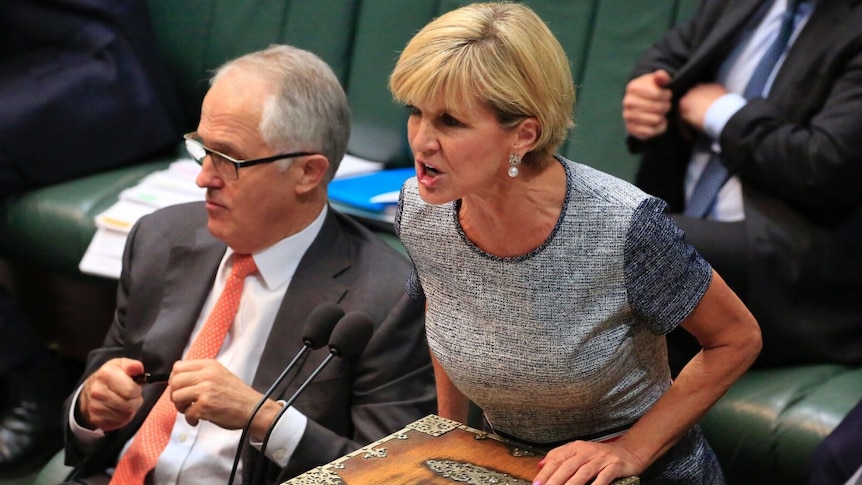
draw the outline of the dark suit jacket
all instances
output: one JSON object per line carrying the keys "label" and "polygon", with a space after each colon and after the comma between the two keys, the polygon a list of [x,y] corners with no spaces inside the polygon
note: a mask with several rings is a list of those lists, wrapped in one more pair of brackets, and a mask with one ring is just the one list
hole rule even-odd
{"label": "dark suit jacket", "polygon": [[[264,393],[302,346],[301,333],[309,312],[324,301],[338,302],[346,311],[365,311],[374,321],[374,333],[362,356],[354,363],[334,359],[293,405],[309,418],[307,429],[287,467],[281,471],[267,460],[266,483],[280,482],[313,467],[329,462],[436,410],[433,376],[424,334],[423,303],[406,296],[405,283],[411,267],[405,258],[377,237],[348,218],[331,209],[318,236],[301,261],[278,312],[252,386]],[[119,285],[116,315],[103,346],[89,354],[84,378],[112,358],[123,356],[142,360],[149,372],[170,372],[173,362],[179,360],[214,280],[215,273],[226,248],[224,243],[214,238],[206,228],[207,217],[202,202],[169,207],[141,219],[128,238]],[[67,431],[66,463],[76,465],[79,476],[102,473],[115,462],[123,445],[135,433],[165,385],[147,385],[144,390],[145,403],[131,424],[106,436],[95,451],[85,455]],[[287,399],[329,352],[324,349],[313,352],[287,388],[275,392],[273,399]],[[244,458],[245,483],[249,483],[253,457],[260,455],[249,446],[251,450]]]}
{"label": "dark suit jacket", "polygon": [[[752,100],[729,120],[719,140],[726,165],[742,179],[749,251],[748,262],[751,275],[746,301],[765,331],[761,363],[818,362],[862,362],[862,258],[862,79],[862,0],[817,0],[817,6],[780,67],[767,99]],[[717,70],[748,25],[757,24],[768,0],[704,0],[691,20],[670,32],[646,53],[634,70],[633,77],[662,68],[671,73],[675,102],[695,84],[714,81]],[[676,107],[669,116],[670,126],[666,134],[643,143],[629,139],[632,149],[644,153],[637,177],[639,187],[668,201],[672,213],[684,210],[683,179],[692,148],[692,136],[678,123]]]}
{"label": "dark suit jacket", "polygon": [[146,0],[3,0],[0,4],[0,168],[0,197],[139,161],[150,155],[176,145],[186,123],[152,28]]}

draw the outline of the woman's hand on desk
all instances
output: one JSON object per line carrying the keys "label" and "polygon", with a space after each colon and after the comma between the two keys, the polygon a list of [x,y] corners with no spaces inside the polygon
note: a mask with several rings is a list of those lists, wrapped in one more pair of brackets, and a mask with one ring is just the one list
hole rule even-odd
{"label": "woman's hand on desk", "polygon": [[638,457],[620,444],[615,442],[600,443],[587,441],[575,441],[551,450],[539,464],[540,470],[533,481],[533,485],[582,485],[586,484],[599,485],[608,485],[617,478],[638,475],[643,469]]}

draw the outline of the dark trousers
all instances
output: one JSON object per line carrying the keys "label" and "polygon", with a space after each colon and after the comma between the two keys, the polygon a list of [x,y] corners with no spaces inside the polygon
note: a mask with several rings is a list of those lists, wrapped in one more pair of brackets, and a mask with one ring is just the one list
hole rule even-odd
{"label": "dark trousers", "polygon": [[862,465],[862,400],[845,417],[841,423],[818,445],[812,458],[809,485],[843,485]]}
{"label": "dark trousers", "polygon": [[85,478],[66,482],[64,482],[60,485],[108,485],[112,477],[111,477],[106,474],[101,474],[94,476]]}
{"label": "dark trousers", "polygon": [[13,370],[25,367],[37,367],[41,365],[45,365],[50,362],[50,355],[46,346],[21,313],[11,295],[0,286],[0,376],[4,376]]}

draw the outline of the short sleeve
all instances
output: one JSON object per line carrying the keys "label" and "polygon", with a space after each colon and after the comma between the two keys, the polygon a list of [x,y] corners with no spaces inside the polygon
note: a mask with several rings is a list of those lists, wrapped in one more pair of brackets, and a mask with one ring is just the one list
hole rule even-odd
{"label": "short sleeve", "polygon": [[700,302],[712,279],[712,268],[693,247],[685,242],[684,233],[665,212],[666,203],[660,199],[648,198],[642,202],[634,212],[626,237],[624,269],[629,303],[634,313],[648,324],[653,333],[665,334],[677,327]]}

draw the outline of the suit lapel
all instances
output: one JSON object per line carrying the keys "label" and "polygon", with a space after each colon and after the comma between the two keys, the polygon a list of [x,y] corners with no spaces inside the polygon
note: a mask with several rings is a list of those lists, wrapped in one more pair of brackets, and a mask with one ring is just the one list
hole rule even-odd
{"label": "suit lapel", "polygon": [[748,1],[726,2],[727,14],[719,16],[719,21],[706,35],[688,62],[680,68],[674,77],[673,88],[681,87],[686,90],[695,83],[702,81],[704,72],[715,72],[729,54],[731,49],[737,44],[737,39],[750,22],[755,22],[765,14],[772,0],[760,0],[758,1]]}
{"label": "suit lapel", "polygon": [[825,99],[834,84],[833,76],[825,76],[821,69],[834,68],[842,63],[837,58],[846,54],[852,47],[847,43],[858,37],[861,0],[814,0],[816,5],[807,23],[791,46],[770,90],[769,97],[791,117],[796,113],[802,113],[819,105],[820,100]]}
{"label": "suit lapel", "polygon": [[812,59],[820,59],[830,54],[823,49],[834,50],[838,43],[830,41],[831,38],[844,39],[850,39],[856,36],[856,32],[845,32],[844,29],[858,29],[862,26],[852,25],[845,20],[854,16],[849,0],[819,0],[807,23],[797,38],[791,46],[784,61],[775,77],[775,82],[770,91],[770,98],[782,98],[784,94],[790,93],[799,88],[799,83],[805,77],[812,66]]}
{"label": "suit lapel", "polygon": [[175,360],[180,359],[213,284],[220,261],[226,250],[225,245],[211,236],[205,226],[196,232],[196,240],[190,245],[182,245],[174,247],[171,252],[169,265],[170,273],[166,276],[161,305],[157,321],[152,327],[145,341],[143,355],[165,360],[144,363],[147,369],[153,372],[169,372]]}
{"label": "suit lapel", "polygon": [[341,224],[331,207],[320,232],[301,260],[287,290],[274,322],[264,350],[253,383],[254,388],[262,392],[267,389],[302,346],[301,338],[308,315],[318,305],[326,301],[340,302],[349,289],[335,278],[352,265],[351,251],[342,231]]}

